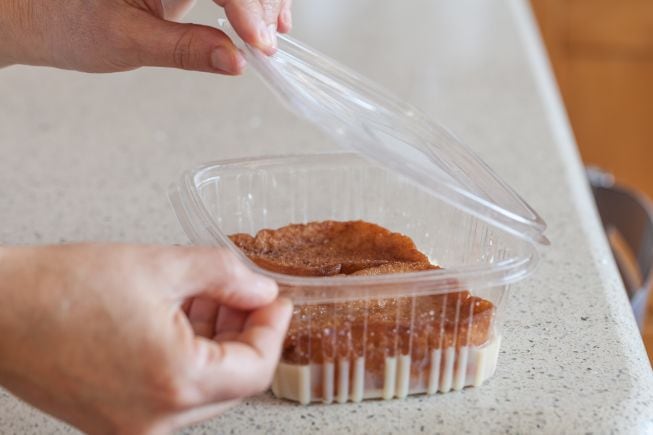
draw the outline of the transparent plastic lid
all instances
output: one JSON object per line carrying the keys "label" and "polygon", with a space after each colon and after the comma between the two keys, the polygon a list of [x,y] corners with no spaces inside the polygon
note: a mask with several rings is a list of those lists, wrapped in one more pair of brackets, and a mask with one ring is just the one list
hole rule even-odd
{"label": "transparent plastic lid", "polygon": [[310,121],[332,137],[340,147],[354,151],[403,176],[436,197],[472,215],[519,237],[542,244],[549,244],[543,233],[547,225],[531,207],[468,148],[446,129],[415,108],[393,97],[367,79],[286,35],[278,35],[278,50],[273,56],[266,56],[256,48],[242,42],[225,20],[220,20],[220,25],[241,50],[249,64],[254,68],[263,80],[295,114]]}

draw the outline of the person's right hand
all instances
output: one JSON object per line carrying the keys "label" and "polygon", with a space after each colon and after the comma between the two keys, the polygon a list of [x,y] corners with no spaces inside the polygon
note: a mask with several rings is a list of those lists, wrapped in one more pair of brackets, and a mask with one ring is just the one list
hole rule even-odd
{"label": "person's right hand", "polygon": [[[113,72],[130,70],[144,66],[157,66],[226,74],[239,74],[246,63],[232,42],[224,33],[213,27],[177,22],[193,4],[193,0],[0,0],[0,67],[13,64],[41,65],[90,72]],[[224,8],[229,21],[243,40],[270,55],[276,51],[276,31],[284,33],[291,29],[291,0],[213,0]]]}
{"label": "person's right hand", "polygon": [[46,247],[0,247],[0,385],[31,404],[87,432],[96,433],[165,433],[175,428],[216,415],[242,398],[265,390],[271,382],[291,314],[291,303],[286,299],[277,299],[277,286],[273,281],[253,273],[226,251],[214,248],[113,245],[65,245]]}

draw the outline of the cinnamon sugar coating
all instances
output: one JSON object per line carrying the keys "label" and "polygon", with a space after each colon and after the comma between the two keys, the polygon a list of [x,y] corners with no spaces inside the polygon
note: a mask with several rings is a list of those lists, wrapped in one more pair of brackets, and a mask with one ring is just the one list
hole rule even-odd
{"label": "cinnamon sugar coating", "polygon": [[254,237],[247,234],[236,234],[229,237],[233,243],[246,253],[249,258],[262,268],[281,273],[299,276],[328,276],[340,274],[351,274],[367,268],[380,266],[390,263],[416,263],[429,264],[428,258],[418,251],[410,237],[397,233],[393,233],[377,225],[361,221],[338,222],[334,220],[304,224],[293,224],[274,230],[265,229],[258,232]]}

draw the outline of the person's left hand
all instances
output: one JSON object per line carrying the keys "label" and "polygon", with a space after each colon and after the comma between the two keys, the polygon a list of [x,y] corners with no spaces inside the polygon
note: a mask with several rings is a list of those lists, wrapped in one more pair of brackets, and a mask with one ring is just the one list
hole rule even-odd
{"label": "person's left hand", "polygon": [[81,244],[75,245],[20,247],[0,247],[0,385],[27,402],[89,433],[167,433],[182,426],[220,414],[243,398],[268,389],[277,365],[292,310],[290,301],[277,297],[278,289],[274,280],[253,273],[232,254],[221,248]]}
{"label": "person's left hand", "polygon": [[[144,66],[169,67],[234,75],[244,70],[245,62],[235,46],[223,32],[212,27],[177,22],[193,4],[195,0],[0,0],[0,66],[18,64],[40,65],[91,72],[113,72],[129,70]],[[276,49],[276,32],[288,32],[291,26],[290,0],[215,0],[225,11],[235,30],[244,41],[259,48],[267,54],[272,54]]]}

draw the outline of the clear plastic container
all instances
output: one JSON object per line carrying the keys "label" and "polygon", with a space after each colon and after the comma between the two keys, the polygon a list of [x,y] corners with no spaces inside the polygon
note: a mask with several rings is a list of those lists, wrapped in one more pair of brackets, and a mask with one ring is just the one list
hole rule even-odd
{"label": "clear plastic container", "polygon": [[[181,224],[193,243],[226,246],[257,272],[271,277],[279,283],[281,293],[291,298],[296,305],[290,334],[305,334],[309,340],[333,341],[315,354],[314,345],[303,343],[295,345],[304,346],[302,363],[281,360],[273,386],[275,395],[306,403],[313,401],[343,401],[379,397],[404,397],[408,394],[443,392],[481,383],[494,373],[498,353],[504,304],[509,284],[527,275],[534,268],[538,255],[533,244],[494,227],[436,198],[394,173],[352,153],[334,153],[218,162],[187,172],[176,186],[171,196]],[[268,272],[250,261],[226,236],[235,233],[255,233],[261,229],[313,221],[358,219],[373,222],[412,238],[419,250],[445,269],[402,274],[358,277],[297,277]],[[384,353],[383,366],[367,370],[366,321],[357,308],[360,303],[369,305],[384,297],[392,305],[398,297],[414,311],[417,303],[430,316],[408,319],[410,325],[404,329],[399,305],[389,309],[390,323],[396,318],[396,332],[386,331],[386,348],[374,350]],[[458,293],[467,289],[494,305],[489,322],[484,312],[482,327],[487,329],[485,342],[468,345],[473,328],[480,324],[473,314],[461,312]],[[457,312],[451,317],[444,314],[441,301],[425,299],[429,295],[449,295]],[[430,338],[427,346],[412,345],[425,327]],[[320,337],[312,336],[315,322],[329,322]],[[341,340],[346,340],[345,353],[339,352]],[[318,305],[325,307],[317,310],[306,307]],[[362,333],[352,334],[352,329],[361,329]],[[294,339],[289,335],[286,346]]]}
{"label": "clear plastic container", "polygon": [[[414,108],[394,98],[355,73],[290,38],[280,35],[278,52],[269,58],[239,40],[227,26],[223,29],[232,35],[249,62],[292,112],[321,128],[339,147],[353,152],[256,158],[212,163],[186,172],[170,192],[178,218],[193,243],[225,246],[238,255],[251,269],[277,280],[282,294],[291,298],[296,306],[272,388],[275,395],[303,403],[359,401],[368,398],[402,398],[409,394],[444,392],[481,384],[494,373],[499,351],[504,304],[510,284],[529,275],[538,263],[538,245],[549,243],[543,235],[546,226],[539,215],[452,134]],[[363,220],[409,236],[423,253],[443,269],[407,273],[371,276],[297,277],[270,272],[257,267],[227,237],[236,233],[254,234],[262,229],[326,220],[348,221]]]}

